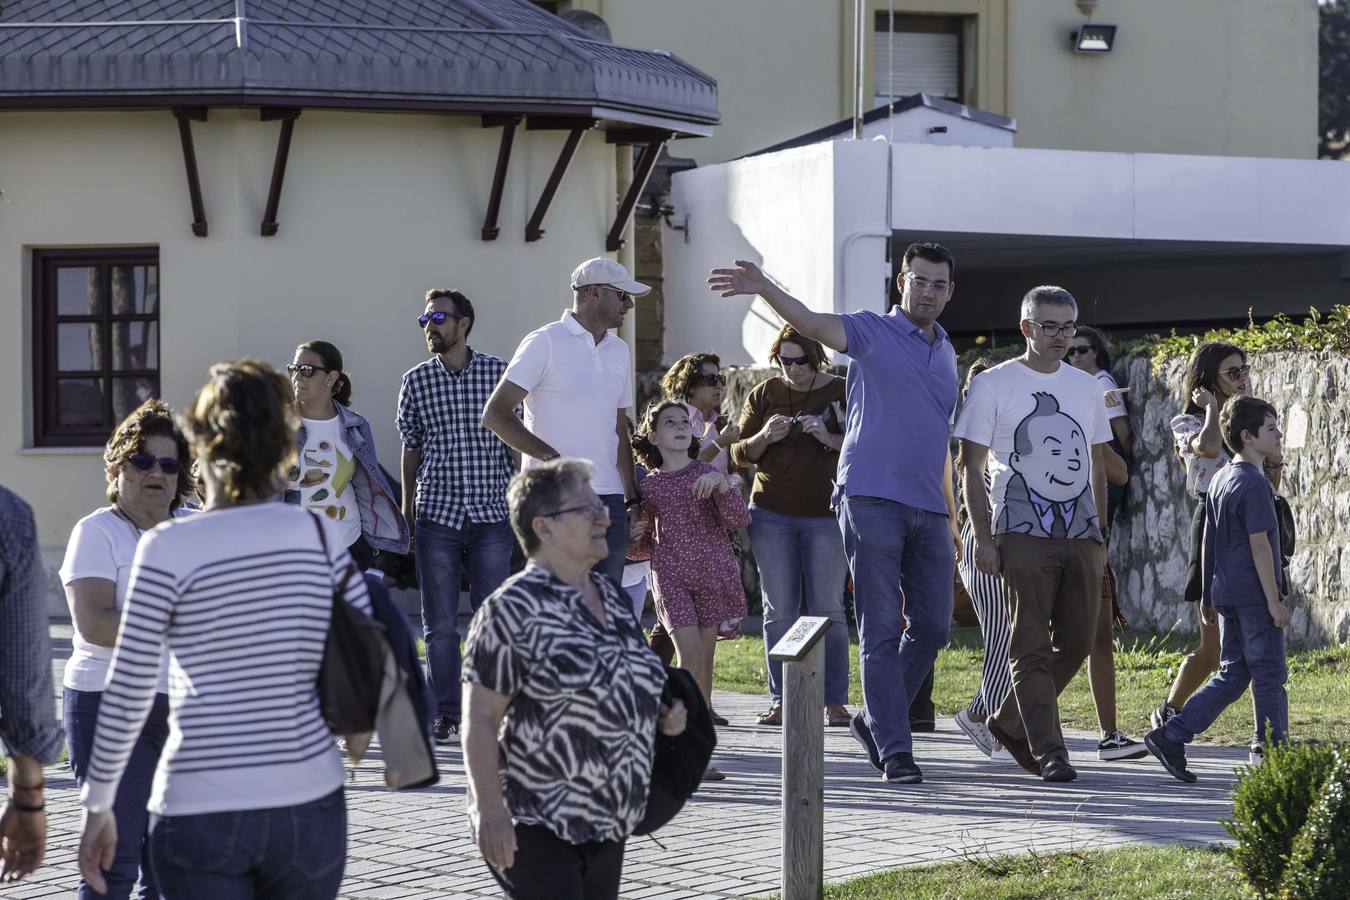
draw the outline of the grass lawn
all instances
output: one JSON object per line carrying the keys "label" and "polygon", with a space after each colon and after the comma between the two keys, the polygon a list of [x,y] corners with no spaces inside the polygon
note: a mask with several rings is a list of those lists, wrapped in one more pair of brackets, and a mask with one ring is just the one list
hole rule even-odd
{"label": "grass lawn", "polygon": [[[1342,739],[1350,732],[1350,645],[1333,649],[1290,652],[1289,661],[1290,728],[1293,738]],[[1116,637],[1116,659],[1118,728],[1139,739],[1148,729],[1148,715],[1162,701],[1184,656],[1191,650],[1194,638],[1182,635],[1155,636],[1130,632]],[[982,643],[976,627],[953,627],[948,645],[938,657],[933,698],[939,715],[949,715],[968,704],[979,682],[982,658]],[[715,684],[718,689],[765,695],[767,708],[767,681],[762,638],[748,636],[718,643],[715,670]],[[1061,718],[1066,727],[1086,731],[1096,731],[1097,723],[1085,667],[1060,699]],[[1200,740],[1224,744],[1246,744],[1254,730],[1251,702],[1246,699],[1230,708]],[[862,701],[855,643],[850,650],[850,703],[856,706]]]}
{"label": "grass lawn", "polygon": [[981,900],[1057,900],[1070,897],[1080,900],[1126,897],[1179,898],[1203,897],[1212,900],[1244,897],[1241,876],[1219,849],[1139,846],[1113,850],[970,858],[965,861],[899,869],[826,886],[825,897],[831,900],[881,900],[898,897],[907,900],[946,900],[950,898],[977,898]]}

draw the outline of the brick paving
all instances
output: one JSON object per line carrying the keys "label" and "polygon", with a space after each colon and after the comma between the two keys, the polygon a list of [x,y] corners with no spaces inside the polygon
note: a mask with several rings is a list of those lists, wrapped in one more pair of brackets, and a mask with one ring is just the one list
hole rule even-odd
{"label": "brick paving", "polygon": [[[1068,785],[1046,785],[1011,764],[989,762],[947,720],[933,734],[916,736],[916,756],[927,778],[921,786],[890,786],[881,782],[845,729],[826,729],[825,866],[829,881],[902,866],[1002,853],[1100,848],[1138,842],[1210,844],[1227,840],[1218,820],[1232,812],[1229,796],[1234,766],[1245,762],[1245,748],[1194,747],[1190,757],[1200,783],[1187,786],[1173,780],[1154,760],[1108,763],[1096,761],[1094,739],[1075,734],[1069,745],[1080,779]],[[636,837],[628,842],[622,892],[623,898],[717,898],[765,895],[778,889],[781,731],[749,724],[765,702],[759,697],[719,692],[716,708],[734,724],[722,729],[715,762],[728,776],[727,781],[707,784],[679,816],[652,839]],[[384,790],[378,761],[365,761],[348,784],[349,826],[348,860],[342,898],[482,898],[499,896],[469,837],[464,812],[464,775],[458,747],[439,750],[442,783],[425,791],[397,794]],[[22,883],[4,886],[5,899],[72,896],[77,877],[76,854],[80,816],[74,782],[65,766],[48,769],[49,851],[43,867]]]}

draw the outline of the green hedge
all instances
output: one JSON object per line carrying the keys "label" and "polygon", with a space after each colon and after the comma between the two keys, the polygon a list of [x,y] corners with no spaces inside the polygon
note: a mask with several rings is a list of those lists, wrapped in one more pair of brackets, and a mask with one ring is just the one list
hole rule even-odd
{"label": "green hedge", "polygon": [[1284,875],[1280,896],[1289,900],[1340,900],[1350,894],[1350,753],[1342,752],[1337,754],[1338,761],[1324,782],[1317,801],[1302,829],[1296,837]]}

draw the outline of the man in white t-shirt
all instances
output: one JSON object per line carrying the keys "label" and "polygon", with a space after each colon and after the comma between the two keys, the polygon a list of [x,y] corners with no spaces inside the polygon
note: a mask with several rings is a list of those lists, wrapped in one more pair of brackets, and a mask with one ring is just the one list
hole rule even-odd
{"label": "man in white t-shirt", "polygon": [[[1057,698],[1082,665],[1092,646],[1105,561],[1101,512],[1107,509],[1103,447],[1112,437],[1100,385],[1094,377],[1061,361],[1076,330],[1077,303],[1067,290],[1046,285],[1030,290],[1022,300],[1020,326],[1028,348],[1022,356],[981,373],[972,383],[954,432],[962,441],[965,466],[965,498],[975,536],[975,563],[980,572],[1003,577],[1011,619],[1010,660],[1013,688],[1000,708],[985,724],[1027,771],[1056,783],[1075,779],[1059,725]],[[993,484],[987,498],[983,487],[986,464]]]}
{"label": "man in white t-shirt", "polygon": [[[634,403],[629,347],[609,330],[620,327],[636,296],[645,295],[651,288],[635,281],[625,267],[603,256],[583,262],[572,274],[573,305],[558,321],[533,331],[522,340],[484,411],[481,423],[522,455],[522,469],[561,456],[586,459],[596,468],[592,486],[609,510],[608,542],[609,556],[600,565],[602,571],[619,581],[629,540],[629,513],[636,517],[639,501],[625,410]],[[523,402],[525,414],[523,423],[513,411]]]}

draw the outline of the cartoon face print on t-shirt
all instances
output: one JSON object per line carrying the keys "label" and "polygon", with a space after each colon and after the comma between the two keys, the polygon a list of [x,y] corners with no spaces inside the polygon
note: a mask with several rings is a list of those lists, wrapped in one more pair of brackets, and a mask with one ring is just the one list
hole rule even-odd
{"label": "cartoon face print on t-shirt", "polygon": [[1062,411],[1055,396],[1044,392],[1034,393],[1035,407],[1015,428],[1013,452],[1008,460],[1015,473],[1006,486],[1002,530],[1055,538],[1084,537],[1092,528],[1096,518],[1093,504],[1078,502],[1090,488],[1091,458],[1083,428],[1076,420]]}

